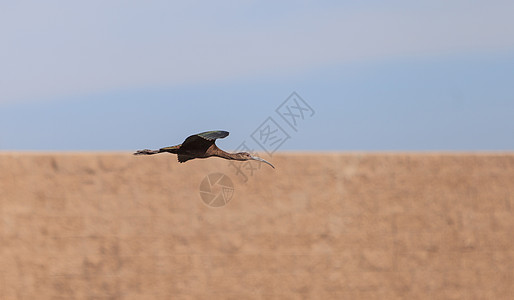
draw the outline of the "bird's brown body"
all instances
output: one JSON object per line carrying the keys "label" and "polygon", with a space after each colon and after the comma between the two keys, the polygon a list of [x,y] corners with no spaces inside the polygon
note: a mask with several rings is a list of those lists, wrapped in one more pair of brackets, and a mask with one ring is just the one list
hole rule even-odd
{"label": "bird's brown body", "polygon": [[183,143],[175,146],[165,147],[158,150],[150,150],[146,149],[137,151],[134,155],[151,155],[165,152],[177,154],[178,158],[178,161],[182,163],[192,159],[199,158],[218,157],[231,160],[245,161],[250,160],[257,160],[268,164],[274,168],[274,166],[265,160],[258,157],[255,157],[246,152],[232,153],[225,152],[217,147],[214,141],[219,138],[223,138],[229,135],[229,132],[225,131],[210,131],[189,136]]}

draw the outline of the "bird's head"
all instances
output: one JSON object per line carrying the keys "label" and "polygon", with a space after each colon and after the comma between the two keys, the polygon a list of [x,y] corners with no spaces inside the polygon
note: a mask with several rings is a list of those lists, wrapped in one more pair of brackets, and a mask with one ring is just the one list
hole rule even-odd
{"label": "bird's head", "polygon": [[265,160],[261,158],[254,156],[247,152],[242,152],[237,155],[240,156],[241,160],[255,160],[263,162],[269,165],[273,168],[275,167],[272,164]]}

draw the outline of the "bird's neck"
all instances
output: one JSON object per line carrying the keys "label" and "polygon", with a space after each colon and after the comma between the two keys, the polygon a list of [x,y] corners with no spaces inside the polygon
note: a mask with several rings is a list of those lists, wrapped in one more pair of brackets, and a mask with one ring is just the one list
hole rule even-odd
{"label": "bird's neck", "polygon": [[216,148],[214,155],[215,156],[226,159],[233,160],[244,160],[241,155],[241,153],[229,153],[222,150],[218,148]]}

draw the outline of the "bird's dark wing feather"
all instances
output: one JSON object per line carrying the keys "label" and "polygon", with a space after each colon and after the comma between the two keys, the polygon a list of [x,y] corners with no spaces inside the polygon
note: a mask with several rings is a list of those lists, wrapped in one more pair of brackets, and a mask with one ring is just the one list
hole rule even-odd
{"label": "bird's dark wing feather", "polygon": [[181,145],[180,149],[184,151],[205,151],[214,143],[216,139],[220,138],[224,138],[230,134],[226,131],[209,131],[189,136]]}
{"label": "bird's dark wing feather", "polygon": [[227,137],[229,134],[229,132],[225,131],[209,131],[205,132],[197,134],[196,135],[202,138],[210,141]]}

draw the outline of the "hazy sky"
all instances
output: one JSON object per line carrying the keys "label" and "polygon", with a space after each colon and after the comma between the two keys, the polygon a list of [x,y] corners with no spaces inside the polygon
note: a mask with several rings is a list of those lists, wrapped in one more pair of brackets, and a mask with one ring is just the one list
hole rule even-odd
{"label": "hazy sky", "polygon": [[[278,150],[514,150],[514,1],[426,1],[81,1],[1,1],[0,7],[0,150],[127,150],[176,144],[192,133],[215,129],[227,129],[232,135],[217,144],[227,149],[235,149],[244,141],[258,152],[264,149],[252,137],[269,124],[264,122],[270,117],[288,137]],[[312,108],[294,129],[275,111],[294,90]]]}

